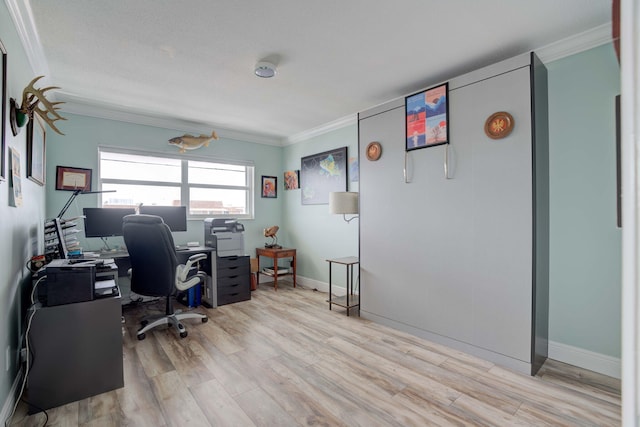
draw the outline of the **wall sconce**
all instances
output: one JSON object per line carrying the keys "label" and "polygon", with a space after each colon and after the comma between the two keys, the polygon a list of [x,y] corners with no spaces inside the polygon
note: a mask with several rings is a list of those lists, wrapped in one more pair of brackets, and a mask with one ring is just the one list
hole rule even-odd
{"label": "wall sconce", "polygon": [[[345,221],[348,222],[358,217],[359,210],[358,205],[359,197],[359,193],[355,192],[330,192],[329,197],[329,208],[331,214],[342,214]],[[356,216],[346,219],[347,214]]]}

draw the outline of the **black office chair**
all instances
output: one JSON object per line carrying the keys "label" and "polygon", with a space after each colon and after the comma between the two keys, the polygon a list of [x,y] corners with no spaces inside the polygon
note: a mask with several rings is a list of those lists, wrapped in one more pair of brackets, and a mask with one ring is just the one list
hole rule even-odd
{"label": "black office chair", "polygon": [[145,339],[145,333],[154,327],[167,324],[175,326],[183,339],[188,333],[180,321],[189,318],[196,318],[205,323],[208,319],[206,315],[191,312],[185,313],[173,310],[172,299],[179,291],[184,291],[206,281],[206,274],[202,272],[189,276],[194,263],[207,257],[206,253],[191,256],[186,264],[182,265],[178,263],[174,242],[170,229],[158,215],[128,215],[123,218],[123,236],[128,251],[131,264],[131,290],[138,294],[149,296],[166,297],[166,310],[164,315],[148,316],[141,320],[141,327],[137,333],[138,340]]}

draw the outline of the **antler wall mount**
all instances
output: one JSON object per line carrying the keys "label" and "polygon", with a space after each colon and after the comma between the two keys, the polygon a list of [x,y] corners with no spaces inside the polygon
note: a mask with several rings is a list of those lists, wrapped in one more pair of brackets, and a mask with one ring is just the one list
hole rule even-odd
{"label": "antler wall mount", "polygon": [[21,105],[18,105],[15,99],[10,98],[10,119],[13,136],[17,136],[20,128],[33,118],[34,113],[41,117],[43,121],[47,123],[52,130],[61,135],[65,135],[55,126],[54,122],[60,120],[67,120],[58,113],[59,105],[65,102],[51,102],[46,98],[45,93],[50,90],[59,89],[59,87],[51,86],[39,89],[34,86],[37,81],[45,76],[38,76],[31,81],[23,90]]}

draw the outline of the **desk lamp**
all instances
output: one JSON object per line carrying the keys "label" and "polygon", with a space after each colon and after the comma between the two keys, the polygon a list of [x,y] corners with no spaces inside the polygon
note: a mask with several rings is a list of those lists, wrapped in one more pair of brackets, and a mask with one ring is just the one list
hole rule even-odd
{"label": "desk lamp", "polygon": [[[359,193],[355,192],[331,192],[329,195],[329,208],[331,214],[342,214],[345,221],[348,222],[358,217],[359,209],[358,210]],[[346,217],[347,214],[356,215],[348,219]]]}

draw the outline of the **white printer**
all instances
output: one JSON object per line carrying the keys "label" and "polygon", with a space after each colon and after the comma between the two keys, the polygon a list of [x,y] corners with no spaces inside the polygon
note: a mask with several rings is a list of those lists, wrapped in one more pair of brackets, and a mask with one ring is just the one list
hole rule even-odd
{"label": "white printer", "polygon": [[206,218],[204,221],[204,236],[205,246],[215,248],[218,257],[237,256],[241,256],[245,255],[244,242],[244,226],[235,219]]}

